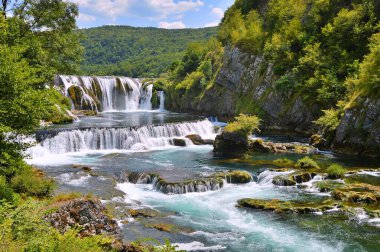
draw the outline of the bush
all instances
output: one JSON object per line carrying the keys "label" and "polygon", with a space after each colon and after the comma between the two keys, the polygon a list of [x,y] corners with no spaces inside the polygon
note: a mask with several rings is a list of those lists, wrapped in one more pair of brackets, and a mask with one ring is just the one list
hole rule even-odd
{"label": "bush", "polygon": [[312,159],[309,157],[305,157],[303,158],[298,160],[296,164],[296,167],[301,168],[307,169],[308,168],[318,168],[319,170],[319,165]]}
{"label": "bush", "polygon": [[256,116],[250,116],[242,114],[238,115],[240,116],[235,117],[235,121],[227,125],[224,130],[228,132],[235,132],[246,136],[250,135],[255,131],[259,131],[259,125],[261,120]]}
{"label": "bush", "polygon": [[341,110],[329,109],[327,110],[322,110],[324,114],[323,116],[322,116],[317,120],[312,123],[314,123],[322,127],[328,131],[334,131],[338,126],[340,122],[339,116],[340,116]]}
{"label": "bush", "polygon": [[294,166],[294,162],[288,159],[284,158],[280,159],[277,159],[273,161],[273,164],[280,167],[292,167]]}
{"label": "bush", "polygon": [[330,178],[341,178],[343,177],[345,173],[345,169],[341,166],[337,164],[331,164],[326,170],[329,175]]}
{"label": "bush", "polygon": [[0,203],[3,201],[10,202],[8,203],[15,204],[18,200],[18,195],[14,193],[14,192],[7,182],[6,184],[6,179],[4,176],[0,176]]}
{"label": "bush", "polygon": [[55,187],[55,183],[53,179],[46,178],[36,173],[32,168],[28,166],[22,170],[23,171],[11,179],[11,184],[14,190],[19,193],[23,193],[30,196],[41,197],[45,197],[49,196]]}
{"label": "bush", "polygon": [[71,251],[82,252],[89,251],[93,252],[108,251],[113,251],[111,245],[113,238],[96,235],[96,236],[81,238],[78,237],[78,230],[71,229],[62,234],[43,220],[44,210],[47,206],[45,201],[38,201],[29,199],[15,208],[5,204],[0,205],[0,236],[2,240],[0,244],[0,251],[50,251],[65,252]]}

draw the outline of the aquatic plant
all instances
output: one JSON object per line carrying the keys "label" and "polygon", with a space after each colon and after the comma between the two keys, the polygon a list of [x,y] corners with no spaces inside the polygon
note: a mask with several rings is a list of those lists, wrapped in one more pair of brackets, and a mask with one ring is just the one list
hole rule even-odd
{"label": "aquatic plant", "polygon": [[342,178],[344,175],[346,171],[341,165],[337,164],[331,164],[326,170],[330,178]]}
{"label": "aquatic plant", "polygon": [[296,162],[296,167],[301,168],[307,169],[308,168],[315,168],[319,169],[319,165],[311,158],[309,157],[305,157],[300,159]]}
{"label": "aquatic plant", "polygon": [[280,158],[282,159],[277,159],[273,161],[273,164],[280,167],[292,167],[294,166],[294,162],[293,161],[286,158]]}

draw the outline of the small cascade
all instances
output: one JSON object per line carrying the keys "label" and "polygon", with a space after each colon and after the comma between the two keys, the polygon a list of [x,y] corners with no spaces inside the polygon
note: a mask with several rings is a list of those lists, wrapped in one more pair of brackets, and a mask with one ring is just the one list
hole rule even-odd
{"label": "small cascade", "polygon": [[143,93],[142,93],[140,105],[140,109],[145,110],[152,110],[151,97],[152,99],[153,84],[150,84],[145,88]]}
{"label": "small cascade", "polygon": [[153,177],[152,183],[155,189],[162,192],[166,194],[183,194],[195,192],[203,192],[220,190],[223,186],[223,180],[218,179],[214,178],[210,178],[195,180],[191,180],[186,182],[174,183],[169,183],[159,177]]}
{"label": "small cascade", "polygon": [[292,173],[293,171],[280,172],[268,170],[265,170],[258,175],[257,180],[257,182],[259,185],[270,186],[268,185],[273,186],[272,182],[274,177],[281,175],[286,175]]}
{"label": "small cascade", "polygon": [[164,91],[158,91],[159,101],[160,102],[159,109],[161,111],[165,111],[165,95]]}
{"label": "small cascade", "polygon": [[131,111],[143,109],[144,110],[151,110],[152,108],[151,101],[153,86],[152,84],[143,87],[142,83],[137,79],[121,77],[75,76],[60,75],[56,77],[56,85],[61,86],[65,95],[71,99],[73,109],[82,110],[111,111]]}
{"label": "small cascade", "polygon": [[147,150],[160,147],[170,146],[173,138],[183,137],[190,134],[209,135],[213,134],[213,124],[206,119],[201,121],[167,124],[156,126],[152,125],[135,128],[95,128],[80,130],[71,130],[58,132],[55,136],[45,139],[38,145],[29,150],[31,156],[34,157],[33,153],[40,153],[42,149],[46,149],[42,153],[61,154],[71,152],[78,152],[92,150],[112,150],[116,149],[121,150]]}

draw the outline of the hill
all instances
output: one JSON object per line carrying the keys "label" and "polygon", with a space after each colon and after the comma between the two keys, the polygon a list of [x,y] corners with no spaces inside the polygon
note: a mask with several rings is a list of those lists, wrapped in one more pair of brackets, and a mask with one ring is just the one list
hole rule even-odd
{"label": "hill", "polygon": [[156,77],[167,70],[172,63],[181,59],[188,44],[197,41],[206,41],[212,36],[216,34],[217,28],[181,29],[170,30],[150,27],[146,28],[139,28],[127,26],[104,26],[95,28],[82,29],[83,36],[81,42],[85,49],[85,59],[81,66],[81,70],[83,74],[110,75],[119,75],[137,77]]}

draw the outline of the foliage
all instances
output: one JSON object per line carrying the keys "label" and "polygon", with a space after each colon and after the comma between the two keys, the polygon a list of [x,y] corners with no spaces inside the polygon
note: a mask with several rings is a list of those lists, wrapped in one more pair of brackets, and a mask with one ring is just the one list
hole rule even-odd
{"label": "foliage", "polygon": [[112,239],[101,236],[97,236],[81,238],[78,237],[78,230],[74,229],[69,230],[62,235],[59,231],[50,226],[47,222],[43,220],[43,210],[46,206],[44,201],[38,201],[30,199],[17,206],[11,205],[6,203],[0,204],[0,235],[2,238],[0,245],[0,251],[60,251],[64,252],[73,251],[113,251],[110,247]]}
{"label": "foliage", "polygon": [[48,119],[69,121],[64,111],[58,111],[56,104],[61,105],[62,109],[69,105],[55,90],[51,90],[48,85],[53,79],[53,75],[58,72],[66,73],[75,71],[79,63],[82,49],[79,44],[77,35],[74,31],[76,27],[75,19],[78,14],[77,5],[61,0],[31,1],[15,1],[3,0],[0,9],[1,13],[0,18],[0,129],[0,175],[6,177],[7,183],[19,172],[23,171],[26,165],[23,160],[22,151],[30,145],[20,140],[20,135],[32,133],[39,126],[42,119]]}
{"label": "foliage", "polygon": [[296,167],[305,169],[310,168],[319,168],[319,166],[312,158],[308,157],[306,157],[299,159],[296,163]]}
{"label": "foliage", "polygon": [[[328,131],[333,131],[339,121],[339,101],[347,102],[354,93],[364,93],[374,96],[379,96],[379,58],[380,6],[376,0],[356,0],[352,1],[332,0],[320,0],[316,1],[302,0],[273,0],[269,1],[261,0],[254,1],[244,0],[236,0],[234,4],[227,10],[218,30],[217,39],[221,45],[228,48],[235,47],[248,54],[264,56],[265,60],[273,64],[275,89],[286,96],[291,101],[300,96],[306,106],[317,106],[327,114],[316,123],[327,124],[326,118],[333,119],[328,126]],[[179,89],[168,89],[169,93],[184,89],[179,95],[182,99],[195,100],[200,99],[210,87],[214,85],[218,71],[223,62],[221,57],[217,57],[218,62],[212,61],[212,79],[200,78],[200,69],[193,67],[193,72],[187,72],[183,70],[184,61],[176,62],[169,71],[170,86],[179,86]],[[236,113],[254,111],[257,115],[261,108],[253,102],[245,102],[241,96],[251,97],[245,93],[236,95]],[[208,58],[204,55],[199,65],[203,64]],[[176,97],[175,104],[181,104],[180,99]],[[209,52],[222,51],[211,48]],[[189,89],[183,88],[192,86],[198,89]],[[221,87],[220,92],[225,92]]]}
{"label": "foliage", "polygon": [[330,175],[328,176],[336,177],[340,178],[343,177],[346,171],[345,170],[341,165],[335,164],[333,164],[329,166],[326,170],[326,172]]}
{"label": "foliage", "polygon": [[[128,245],[128,251],[145,252],[174,252],[176,251],[181,252],[185,252],[181,250],[177,250],[178,246],[172,245],[168,239],[165,239],[165,244],[161,244],[161,243],[154,239],[148,238],[144,239],[143,239],[132,242]],[[154,246],[148,244],[153,244],[152,243],[156,245]]]}
{"label": "foliage", "polygon": [[357,78],[353,80],[356,90],[364,90],[366,94],[373,95],[378,97],[380,94],[379,89],[380,91],[380,32],[372,35],[369,46],[370,50],[370,54],[366,55],[363,61],[359,66],[359,73]]}
{"label": "foliage", "polygon": [[228,124],[224,129],[225,131],[230,132],[236,132],[240,134],[248,136],[249,135],[251,135],[254,131],[258,131],[259,129],[259,125],[261,120],[256,116],[251,116],[243,114],[238,115],[240,116],[235,117],[235,121],[231,123]]}
{"label": "foliage", "polygon": [[27,165],[22,171],[12,178],[11,184],[15,192],[37,197],[45,197],[49,196],[55,187],[55,184],[53,180],[37,174]]}
{"label": "foliage", "polygon": [[19,198],[18,196],[12,189],[6,181],[6,178],[2,176],[0,176],[0,204],[7,202],[12,204],[16,204],[18,202]]}
{"label": "foliage", "polygon": [[318,120],[314,121],[315,124],[320,126],[330,132],[334,131],[338,126],[340,122],[340,117],[341,111],[338,109],[330,109],[326,110],[322,110],[324,114],[324,115],[319,118]]}
{"label": "foliage", "polygon": [[190,43],[197,41],[206,42],[210,37],[216,33],[216,28],[184,29],[172,30],[153,28],[138,28],[126,26],[104,26],[101,27],[79,30],[82,35],[81,44],[86,48],[85,59],[81,67],[82,72],[86,74],[103,75],[119,75],[135,77],[159,77],[160,74],[166,72],[173,62],[179,61],[183,57],[187,57],[188,65],[185,66],[185,72],[196,70],[192,67],[197,64],[197,55],[190,55],[183,52]]}

